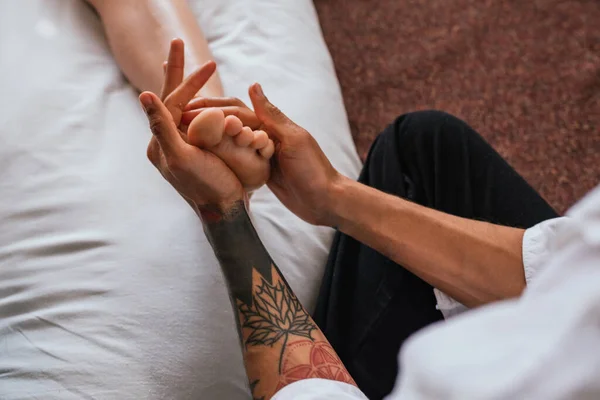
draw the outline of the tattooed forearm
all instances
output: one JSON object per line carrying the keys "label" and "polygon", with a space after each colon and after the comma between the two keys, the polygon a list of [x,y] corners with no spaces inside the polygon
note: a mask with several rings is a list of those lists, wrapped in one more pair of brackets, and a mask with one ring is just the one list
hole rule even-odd
{"label": "tattooed forearm", "polygon": [[298,300],[291,292],[288,286],[281,278],[277,270],[272,266],[272,282],[268,282],[265,278],[255,274],[253,301],[251,305],[245,304],[238,300],[237,305],[240,313],[241,327],[246,333],[245,346],[262,345],[272,346],[279,341],[283,341],[279,357],[278,372],[281,373],[282,367],[283,355],[290,336],[293,335],[313,340],[312,333],[317,327]]}
{"label": "tattooed forearm", "polygon": [[[232,299],[236,304],[238,300],[245,304],[252,305],[253,283],[253,268],[270,283],[271,279],[271,259],[259,238],[253,226],[246,210],[244,202],[240,200],[225,212],[201,210],[201,214],[204,224],[205,231],[223,271]],[[209,220],[206,216],[208,212],[212,213]]]}
{"label": "tattooed forearm", "polygon": [[252,394],[257,399],[268,399],[284,386],[301,379],[314,378],[332,379],[355,384],[335,352],[294,294],[262,244],[246,211],[244,203],[240,201],[225,213],[201,211],[206,232],[222,268],[234,309]]}

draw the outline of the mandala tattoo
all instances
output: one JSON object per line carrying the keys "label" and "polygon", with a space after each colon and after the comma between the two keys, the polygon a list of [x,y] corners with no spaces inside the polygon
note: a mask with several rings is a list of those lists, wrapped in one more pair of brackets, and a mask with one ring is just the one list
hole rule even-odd
{"label": "mandala tattoo", "polygon": [[317,378],[333,380],[356,385],[354,381],[345,368],[343,364],[329,343],[325,341],[320,341],[314,342],[306,340],[302,340],[294,343],[289,346],[283,365],[277,390],[297,381],[312,378]]}
{"label": "mandala tattoo", "polygon": [[246,304],[238,299],[237,304],[242,317],[242,329],[248,329],[250,333],[245,342],[246,347],[258,345],[272,346],[282,340],[283,342],[279,359],[279,372],[281,373],[283,356],[289,336],[293,335],[306,338],[313,341],[311,333],[317,328],[314,323],[297,298],[293,295],[285,282],[279,278],[279,273],[272,272],[273,282],[268,282],[264,277],[255,275],[254,279],[260,281],[256,288],[251,305]]}

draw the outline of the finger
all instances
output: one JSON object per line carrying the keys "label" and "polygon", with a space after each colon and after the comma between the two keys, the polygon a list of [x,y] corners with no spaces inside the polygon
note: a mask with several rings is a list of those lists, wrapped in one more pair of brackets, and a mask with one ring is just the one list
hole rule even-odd
{"label": "finger", "polygon": [[175,122],[178,124],[184,108],[196,94],[206,83],[214,73],[216,69],[216,64],[212,61],[208,61],[189,76],[170,93],[165,100],[164,103],[167,108],[173,114]]}
{"label": "finger", "polygon": [[172,120],[169,112],[165,106],[157,96],[150,92],[144,92],[138,97],[147,116],[151,130],[165,156],[175,156],[181,151],[185,143],[181,137],[177,128]]}
{"label": "finger", "polygon": [[180,124],[181,125],[189,125],[193,119],[203,111],[206,109],[195,109],[197,110],[183,112],[181,117]]}
{"label": "finger", "polygon": [[166,74],[167,71],[168,61],[164,61],[163,64],[163,75]]}
{"label": "finger", "polygon": [[184,51],[184,42],[180,39],[176,38],[171,41],[170,48],[166,65],[162,64],[165,69],[164,79],[160,97],[164,100],[183,80],[185,60]]}
{"label": "finger", "polygon": [[[245,107],[230,106],[226,107],[219,107],[223,112],[225,116],[234,116],[240,119],[244,125],[249,127],[253,129],[258,129],[261,124],[255,114],[251,109]],[[206,108],[201,108],[183,112],[181,119],[181,123],[185,123],[189,124],[193,118],[202,112]],[[211,108],[213,107],[206,107]]]}
{"label": "finger", "polygon": [[261,87],[258,83],[256,83],[250,87],[249,92],[250,98],[252,102],[257,119],[263,124],[266,131],[270,135],[281,141],[297,132],[298,126],[293,122],[281,111],[268,100],[264,94]]}
{"label": "finger", "polygon": [[186,106],[184,110],[191,110],[199,108],[206,108],[225,107],[229,106],[246,107],[246,106],[240,99],[232,97],[216,97],[212,98],[208,97],[200,97],[191,100]]}

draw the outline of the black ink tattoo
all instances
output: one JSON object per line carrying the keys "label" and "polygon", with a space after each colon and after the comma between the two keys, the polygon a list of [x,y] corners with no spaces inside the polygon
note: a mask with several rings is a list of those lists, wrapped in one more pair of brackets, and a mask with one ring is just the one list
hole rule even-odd
{"label": "black ink tattoo", "polygon": [[219,220],[204,221],[204,225],[207,236],[220,263],[227,282],[231,297],[235,306],[238,299],[247,305],[252,305],[253,268],[269,282],[271,282],[271,259],[256,232],[246,211],[244,203],[241,199]]}
{"label": "black ink tattoo", "polygon": [[[277,279],[273,284],[261,277],[260,285],[253,295],[252,305],[245,304],[238,300],[238,307],[243,317],[242,328],[248,328],[251,333],[246,340],[245,346],[260,345],[271,346],[283,339],[279,362],[279,370],[281,374],[283,355],[289,336],[294,335],[313,340],[311,333],[316,327],[300,302],[281,279]],[[277,271],[273,271],[273,276],[278,276]]]}
{"label": "black ink tattoo", "polygon": [[[282,373],[282,365],[290,336],[298,336],[309,342],[314,342],[312,332],[318,329],[277,268],[259,238],[251,222],[242,200],[225,213],[219,213],[212,210],[202,215],[205,231],[219,261],[226,281],[233,307],[236,313],[236,322],[241,342],[244,349],[254,346],[272,346],[281,343],[278,373]],[[250,384],[253,395],[260,381],[254,380]]]}

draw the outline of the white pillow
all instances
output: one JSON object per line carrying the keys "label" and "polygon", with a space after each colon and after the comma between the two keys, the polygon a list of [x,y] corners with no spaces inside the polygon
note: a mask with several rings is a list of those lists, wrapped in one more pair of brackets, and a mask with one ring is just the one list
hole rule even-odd
{"label": "white pillow", "polygon": [[[330,55],[324,42],[312,0],[277,1],[271,0],[197,0],[189,2],[200,24],[204,28],[220,72],[226,95],[238,97],[251,106],[247,91],[252,82],[260,82],[270,100],[299,125],[311,132],[337,169],[347,176],[357,177],[361,164],[352,140],[341,93]],[[257,228],[272,256],[285,273],[298,296],[310,310],[314,307],[316,296],[315,289],[321,279],[332,236],[331,229],[313,227],[300,220],[283,206],[265,187],[253,197],[251,205]]]}
{"label": "white pillow", "polygon": [[[93,11],[82,0],[32,0],[0,3],[0,205],[0,399],[42,398],[47,399],[243,399],[248,398],[247,385],[230,305],[218,265],[197,219],[188,206],[147,162],[144,151],[150,135],[134,91],[124,80],[108,49],[101,25]],[[343,173],[354,177],[361,166],[352,144],[337,81],[310,1],[213,0],[192,3],[213,46],[228,95],[243,97],[249,84],[259,80],[274,103],[314,134],[334,163]],[[252,208],[261,237],[302,301],[313,308],[331,237],[331,230],[311,227],[292,216],[265,188],[254,196]]]}

